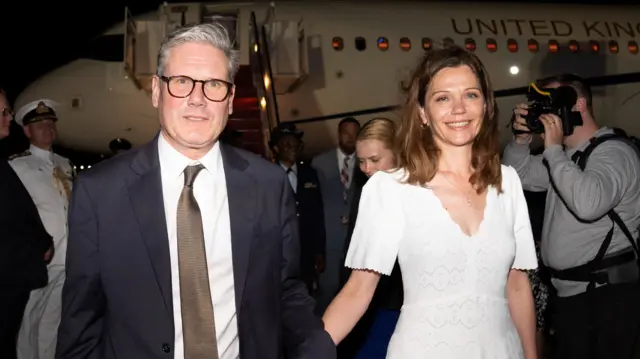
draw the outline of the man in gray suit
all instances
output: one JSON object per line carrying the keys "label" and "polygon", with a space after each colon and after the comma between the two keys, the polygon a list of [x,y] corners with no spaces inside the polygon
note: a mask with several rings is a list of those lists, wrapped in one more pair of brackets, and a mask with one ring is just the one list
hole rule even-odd
{"label": "man in gray suit", "polygon": [[349,117],[340,121],[338,128],[338,137],[339,141],[338,148],[334,148],[315,157],[312,162],[312,166],[317,171],[323,200],[326,235],[326,245],[325,272],[319,277],[319,287],[316,293],[317,305],[316,309],[319,314],[323,313],[339,290],[340,274],[344,261],[344,246],[348,225],[349,212],[355,187],[354,179],[358,164],[355,153],[356,138],[361,125],[356,119]]}

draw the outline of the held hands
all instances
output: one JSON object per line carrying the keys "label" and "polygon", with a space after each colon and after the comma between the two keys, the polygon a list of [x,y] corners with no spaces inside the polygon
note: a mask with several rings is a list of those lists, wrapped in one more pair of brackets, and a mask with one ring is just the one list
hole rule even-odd
{"label": "held hands", "polygon": [[[562,120],[557,116],[553,114],[543,114],[539,118],[545,129],[544,137],[545,148],[548,148],[554,145],[562,145],[564,138],[564,134],[562,126]],[[528,132],[529,130],[526,125],[526,121],[523,117],[528,113],[527,108],[528,107],[526,103],[522,103],[517,105],[514,110],[515,120],[513,126],[516,130]],[[523,144],[527,144],[531,142],[532,138],[532,133],[523,133],[516,135],[515,139],[516,143]]]}

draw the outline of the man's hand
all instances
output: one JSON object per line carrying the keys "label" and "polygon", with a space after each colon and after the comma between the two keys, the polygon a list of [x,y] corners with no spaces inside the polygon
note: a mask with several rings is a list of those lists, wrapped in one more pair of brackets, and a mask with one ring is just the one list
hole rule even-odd
{"label": "man's hand", "polygon": [[540,120],[543,124],[545,131],[544,135],[545,149],[555,145],[562,145],[564,138],[564,133],[562,124],[562,120],[557,116],[553,114],[544,114],[540,116]]}
{"label": "man's hand", "polygon": [[320,274],[324,273],[325,269],[325,256],[322,254],[317,254],[315,258],[315,268],[317,273]]}
{"label": "man's hand", "polygon": [[52,246],[45,252],[44,256],[44,260],[46,264],[49,264],[51,261],[53,257],[54,251],[54,247]]}
{"label": "man's hand", "polygon": [[[515,120],[513,124],[513,129],[520,131],[528,132],[530,131],[526,124],[526,120],[522,116],[526,116],[528,112],[527,110],[528,106],[525,102],[517,105],[513,112],[515,117]],[[529,144],[532,140],[532,133],[522,133],[515,136],[516,143],[521,144]]]}

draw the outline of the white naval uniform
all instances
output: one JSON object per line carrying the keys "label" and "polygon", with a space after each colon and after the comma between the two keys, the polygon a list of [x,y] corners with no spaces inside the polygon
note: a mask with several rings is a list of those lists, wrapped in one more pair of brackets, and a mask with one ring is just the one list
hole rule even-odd
{"label": "white naval uniform", "polygon": [[28,151],[10,160],[10,164],[19,177],[31,196],[37,208],[45,229],[53,237],[54,247],[54,255],[48,267],[48,282],[47,286],[32,291],[26,307],[22,324],[20,329],[17,349],[18,359],[54,359],[58,328],[61,312],[61,296],[65,275],[64,268],[66,252],[68,231],[67,224],[67,214],[69,203],[68,193],[72,189],[73,169],[68,159],[32,145]]}

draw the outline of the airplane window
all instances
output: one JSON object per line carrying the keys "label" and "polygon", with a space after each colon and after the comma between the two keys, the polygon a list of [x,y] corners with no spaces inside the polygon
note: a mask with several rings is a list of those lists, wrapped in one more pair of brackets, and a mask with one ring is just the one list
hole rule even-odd
{"label": "airplane window", "polygon": [[486,40],[487,51],[492,52],[492,53],[497,51],[497,43],[495,39],[490,38]]}
{"label": "airplane window", "polygon": [[528,50],[533,53],[535,53],[538,51],[539,45],[537,40],[533,39],[529,39],[528,42]]}
{"label": "airplane window", "polygon": [[387,38],[385,37],[379,37],[377,40],[377,45],[380,50],[384,51],[388,50],[389,46],[389,43]]}
{"label": "airplane window", "polygon": [[514,53],[518,51],[518,44],[516,40],[514,39],[508,39],[507,41],[507,45],[508,51]]}
{"label": "airplane window", "polygon": [[411,42],[409,38],[407,37],[402,37],[400,40],[400,48],[404,51],[409,51],[411,48]]}
{"label": "airplane window", "polygon": [[466,40],[465,38],[465,47],[468,51],[473,52],[476,50],[476,45],[475,40],[471,38],[467,38]]}
{"label": "airplane window", "polygon": [[555,40],[549,40],[548,45],[549,52],[553,52],[554,53],[558,52],[559,48],[559,43]]}
{"label": "airplane window", "polygon": [[359,51],[364,51],[366,48],[366,40],[362,37],[356,37],[355,40],[355,48]]}
{"label": "airplane window", "polygon": [[598,41],[594,40],[590,40],[589,43],[591,51],[595,53],[599,52],[599,45]]}
{"label": "airplane window", "polygon": [[620,51],[619,50],[618,42],[614,40],[610,40],[609,43],[609,51],[614,54],[616,54]]}
{"label": "airplane window", "polygon": [[569,48],[572,53],[576,53],[579,52],[579,42],[575,40],[570,40],[569,43]]}
{"label": "airplane window", "polygon": [[334,37],[332,42],[332,46],[334,50],[339,51],[341,51],[344,47],[343,39],[340,37]]}
{"label": "airplane window", "polygon": [[432,40],[429,38],[422,38],[422,44],[423,50],[428,51],[432,49]]}
{"label": "airplane window", "polygon": [[636,55],[634,54],[638,54],[638,44],[636,41],[632,40],[630,40],[628,44],[628,48],[630,53]]}
{"label": "airplane window", "polygon": [[453,45],[454,45],[454,40],[448,37],[443,39],[443,47],[449,47]]}

